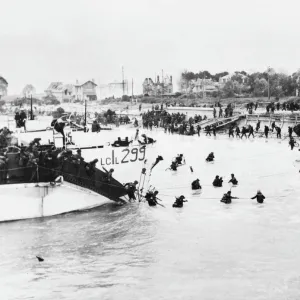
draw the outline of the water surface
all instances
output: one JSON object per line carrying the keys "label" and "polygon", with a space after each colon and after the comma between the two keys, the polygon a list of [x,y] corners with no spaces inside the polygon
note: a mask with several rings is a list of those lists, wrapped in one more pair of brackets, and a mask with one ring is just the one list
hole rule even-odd
{"label": "water surface", "polygon": [[[1,299],[121,299],[173,299],[235,300],[246,299],[300,299],[300,257],[297,252],[300,246],[299,185],[299,152],[288,148],[287,141],[281,141],[260,139],[239,141],[222,136],[217,137],[166,135],[160,129],[149,134],[159,141],[147,150],[148,168],[159,154],[164,158],[153,171],[148,184],[148,177],[145,183],[156,187],[165,207],[150,207],[145,203],[134,203],[123,206],[111,204],[87,212],[42,219],[0,224],[0,287]],[[115,168],[116,178],[123,182],[139,180],[143,163],[121,165]],[[233,196],[241,197],[229,205],[220,204],[221,196],[230,189],[228,182],[231,173],[235,174],[241,185],[232,189]],[[166,170],[177,153],[185,154],[187,164],[179,168],[177,173]],[[189,202],[181,209],[171,208],[175,196],[186,195]],[[199,195],[191,191],[190,182],[199,177],[203,189]],[[250,199],[260,188],[267,199],[263,205]],[[225,180],[224,188],[214,188],[211,184],[216,175],[224,176]],[[216,162],[206,164],[205,159],[211,150],[215,153]],[[127,132],[122,128],[112,133],[112,137],[122,136]],[[34,255],[40,255],[46,260],[42,263],[38,262]],[[100,133],[98,139],[104,139],[106,133]],[[95,151],[94,158],[101,154]],[[127,135],[135,135],[132,130]],[[190,172],[190,165],[195,172]]]}

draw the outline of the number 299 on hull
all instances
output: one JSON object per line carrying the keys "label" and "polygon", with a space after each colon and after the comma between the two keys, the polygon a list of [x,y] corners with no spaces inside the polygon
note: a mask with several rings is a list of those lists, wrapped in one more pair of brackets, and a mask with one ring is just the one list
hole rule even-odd
{"label": "number 299 on hull", "polygon": [[122,148],[112,149],[110,154],[106,155],[105,157],[101,157],[99,163],[104,166],[107,165],[114,165],[127,163],[139,161],[143,161],[145,159],[146,153],[146,146],[141,146],[143,147]]}

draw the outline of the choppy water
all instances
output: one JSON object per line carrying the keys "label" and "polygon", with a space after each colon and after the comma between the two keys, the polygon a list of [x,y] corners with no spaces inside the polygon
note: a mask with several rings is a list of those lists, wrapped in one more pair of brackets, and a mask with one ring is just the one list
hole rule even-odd
{"label": "choppy water", "polygon": [[[214,138],[167,135],[160,131],[154,131],[150,134],[159,141],[147,150],[149,166],[159,154],[165,158],[153,171],[149,185],[157,186],[166,208],[158,207],[153,208],[144,203],[134,203],[124,206],[107,205],[92,211],[44,219],[0,224],[0,299],[152,299],[202,299],[206,300],[261,299],[300,299],[299,255],[300,211],[299,165],[295,161],[300,158],[297,149],[290,151],[286,140],[281,142],[262,139],[240,141],[221,136]],[[232,189],[233,196],[241,197],[228,206],[220,203],[221,196],[230,188],[226,182],[223,188],[213,188],[211,184],[216,174],[224,177],[228,182],[231,172],[235,174],[241,185]],[[116,167],[116,177],[122,182],[139,179],[142,164],[132,164]],[[179,153],[185,153],[187,165],[179,168],[177,173],[165,170],[174,156]],[[181,209],[172,208],[174,196],[185,195],[189,202]],[[267,198],[262,206],[250,199],[256,192],[259,187]],[[203,189],[201,194],[193,194],[190,188],[191,180],[200,179]],[[206,163],[205,158],[213,150],[217,159],[214,163]],[[41,255],[45,260],[42,264],[37,261],[34,255]],[[126,130],[120,129],[112,134],[117,136]],[[108,132],[99,134],[99,141]],[[195,173],[191,173],[189,166],[193,167]]]}

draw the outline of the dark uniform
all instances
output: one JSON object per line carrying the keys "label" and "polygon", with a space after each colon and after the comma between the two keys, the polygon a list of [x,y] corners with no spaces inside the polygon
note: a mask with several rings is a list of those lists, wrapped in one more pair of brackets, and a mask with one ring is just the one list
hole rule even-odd
{"label": "dark uniform", "polygon": [[277,134],[277,138],[281,138],[281,128],[277,126],[278,127],[275,127]]}
{"label": "dark uniform", "polygon": [[250,135],[252,135],[254,139],[254,130],[252,126],[250,124],[249,126],[249,133],[248,137],[249,139]]}
{"label": "dark uniform", "polygon": [[234,137],[234,132],[233,127],[230,127],[229,130],[229,138],[230,136]]}
{"label": "dark uniform", "polygon": [[177,167],[178,165],[176,161],[173,161],[171,164],[170,169],[174,171],[177,171]]}
{"label": "dark uniform", "polygon": [[183,154],[180,154],[180,155],[176,157],[176,161],[178,165],[181,164],[182,164],[183,156]]}
{"label": "dark uniform", "polygon": [[156,196],[158,193],[158,191],[152,192],[153,191],[148,191],[145,196],[146,201],[148,202],[149,206],[156,206],[158,203],[156,197]]}
{"label": "dark uniform", "polygon": [[206,161],[208,161],[209,162],[214,160],[214,154],[215,153],[211,152],[206,159]]}
{"label": "dark uniform", "polygon": [[295,139],[294,141],[293,137],[291,137],[289,143],[290,147],[291,145],[291,149],[292,151],[295,146]]}
{"label": "dark uniform", "polygon": [[188,201],[187,200],[183,200],[186,198],[182,195],[178,198],[176,198],[176,200],[173,205],[173,207],[177,207],[179,208],[183,207],[183,203]]}
{"label": "dark uniform", "polygon": [[257,199],[258,204],[259,203],[263,203],[265,198],[265,196],[258,190],[257,194],[253,197],[250,199]]}
{"label": "dark uniform", "polygon": [[199,179],[195,179],[197,180],[193,181],[191,185],[193,191],[194,190],[201,189],[200,180]]}
{"label": "dark uniform", "polygon": [[218,187],[222,187],[223,180],[221,176],[220,179],[218,175],[217,175],[212,184],[214,185],[212,186]]}
{"label": "dark uniform", "polygon": [[246,132],[247,134],[247,131],[245,127],[244,127],[242,127],[242,132],[241,139],[242,139],[244,135],[247,139]]}
{"label": "dark uniform", "polygon": [[138,181],[134,181],[133,183],[127,183],[123,186],[126,188],[128,196],[129,196],[129,200],[136,200],[135,193],[137,190],[136,185],[137,187]]}
{"label": "dark uniform", "polygon": [[235,177],[234,174],[231,174],[231,180],[227,183],[232,183],[233,185],[237,185],[238,183],[238,182]]}
{"label": "dark uniform", "polygon": [[229,204],[233,201],[230,200],[235,199],[239,199],[236,197],[231,196],[231,191],[228,191],[227,193],[223,195],[222,199],[219,201],[225,203],[225,204]]}
{"label": "dark uniform", "polygon": [[264,131],[266,139],[267,137],[268,139],[269,127],[268,126],[265,126]]}
{"label": "dark uniform", "polygon": [[236,128],[236,137],[240,137],[240,130],[238,126]]}

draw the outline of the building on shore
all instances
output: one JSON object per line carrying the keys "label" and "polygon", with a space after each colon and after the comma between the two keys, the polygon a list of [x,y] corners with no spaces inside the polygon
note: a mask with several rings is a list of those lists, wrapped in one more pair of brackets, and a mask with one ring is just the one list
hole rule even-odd
{"label": "building on shore", "polygon": [[213,92],[218,90],[218,88],[219,84],[211,79],[201,79],[199,78],[195,80],[191,80],[189,83],[189,92],[194,93],[209,92]]}
{"label": "building on shore", "polygon": [[7,95],[7,91],[8,83],[4,77],[0,76],[0,99],[4,96],[6,96]]}
{"label": "building on shore", "polygon": [[151,78],[146,78],[143,83],[143,93],[144,95],[155,96],[168,94],[172,94],[173,92],[173,87],[172,76],[167,76],[163,77],[161,83],[158,75],[155,83]]}
{"label": "building on shore", "polygon": [[46,96],[50,97],[53,96],[59,101],[61,102],[64,100],[71,100],[73,93],[73,85],[69,84],[64,84],[61,82],[52,82],[46,90],[45,89]]}
{"label": "building on shore", "polygon": [[89,80],[81,83],[77,80],[75,85],[74,86],[74,95],[76,100],[80,100],[81,101],[87,98],[89,100],[97,100],[97,95],[96,90],[97,84],[95,84],[94,80]]}

